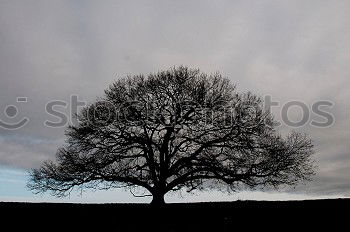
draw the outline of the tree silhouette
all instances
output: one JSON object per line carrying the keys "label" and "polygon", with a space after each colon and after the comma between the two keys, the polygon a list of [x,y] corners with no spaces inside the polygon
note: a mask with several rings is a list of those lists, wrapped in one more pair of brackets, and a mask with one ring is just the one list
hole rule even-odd
{"label": "tree silhouette", "polygon": [[182,66],[153,74],[132,76],[118,80],[107,89],[103,98],[84,108],[78,115],[78,125],[69,126],[66,133],[68,139],[66,145],[57,151],[57,162],[47,161],[38,169],[31,170],[31,179],[27,186],[36,193],[48,191],[57,196],[64,196],[76,187],[81,188],[105,189],[119,187],[129,187],[131,192],[137,188],[142,187],[144,195],[153,195],[152,203],[159,205],[164,204],[164,195],[170,191],[184,190],[188,191],[209,189],[236,190],[244,186],[253,187],[292,185],[302,180],[307,180],[314,172],[311,158],[312,150],[312,142],[307,136],[293,132],[284,138],[275,131],[273,118],[269,111],[264,110],[262,99],[250,93],[237,93],[235,87],[218,73],[209,75]]}

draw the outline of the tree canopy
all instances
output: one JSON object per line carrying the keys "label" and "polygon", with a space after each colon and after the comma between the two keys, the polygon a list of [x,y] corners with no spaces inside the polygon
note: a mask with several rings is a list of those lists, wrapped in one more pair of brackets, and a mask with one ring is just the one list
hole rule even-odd
{"label": "tree canopy", "polygon": [[153,204],[163,204],[165,194],[171,191],[184,190],[188,191],[209,189],[236,190],[243,186],[252,188],[270,186],[293,185],[302,180],[308,180],[314,173],[312,161],[312,142],[307,135],[291,132],[289,136],[281,136],[275,129],[273,117],[270,112],[264,109],[262,99],[251,93],[238,93],[234,85],[218,73],[208,75],[197,70],[181,66],[149,75],[137,75],[119,79],[105,90],[104,96],[81,110],[78,116],[78,125],[70,125],[66,130],[67,143],[57,151],[57,161],[45,161],[40,168],[32,170],[29,188],[37,192],[44,192],[48,191],[57,196],[64,196],[76,187],[102,189],[120,187],[126,187],[132,189],[142,187],[145,191],[145,195],[153,195]]}

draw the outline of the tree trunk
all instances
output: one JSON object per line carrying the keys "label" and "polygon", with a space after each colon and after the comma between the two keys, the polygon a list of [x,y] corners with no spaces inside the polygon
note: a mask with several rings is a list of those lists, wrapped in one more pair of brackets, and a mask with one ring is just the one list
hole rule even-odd
{"label": "tree trunk", "polygon": [[157,194],[153,194],[153,198],[151,202],[151,205],[156,206],[161,206],[165,205],[164,195],[166,194],[160,193],[155,193]]}

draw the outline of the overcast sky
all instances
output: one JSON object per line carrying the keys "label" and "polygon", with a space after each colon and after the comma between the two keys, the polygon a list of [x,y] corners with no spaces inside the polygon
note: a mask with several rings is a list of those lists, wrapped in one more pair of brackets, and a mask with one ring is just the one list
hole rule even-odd
{"label": "overcast sky", "polygon": [[[314,181],[270,196],[263,193],[248,193],[232,196],[236,198],[276,199],[350,196],[350,124],[348,120],[350,111],[349,103],[350,71],[350,1],[303,0],[283,1],[272,0],[182,1],[80,1],[0,0],[0,118],[3,123],[13,124],[27,117],[30,121],[18,130],[7,130],[0,127],[0,200],[13,200],[34,199],[33,195],[25,190],[25,171],[39,166],[42,161],[53,158],[56,150],[64,141],[64,128],[50,128],[43,125],[45,120],[56,120],[45,112],[45,103],[55,100],[68,101],[72,94],[78,95],[80,100],[91,102],[103,94],[103,90],[117,78],[130,74],[149,73],[179,65],[185,65],[209,73],[218,71],[237,85],[239,91],[251,91],[262,96],[271,94],[273,101],[280,101],[280,106],[273,109],[276,119],[280,119],[282,105],[291,100],[298,100],[310,107],[314,102],[325,100],[333,102],[334,106],[323,109],[334,116],[335,123],[326,128],[318,128],[310,125],[311,119],[323,121],[310,111],[310,122],[297,130],[308,133],[314,141],[318,168]],[[134,201],[130,194],[118,191],[112,194],[89,193],[85,201]],[[290,110],[294,120],[302,118],[302,112],[296,107]],[[14,108],[5,108],[10,105],[16,106],[19,112],[11,119],[8,114],[14,113]],[[206,200],[208,195],[202,194],[195,198],[191,196],[186,199]],[[212,200],[233,199],[213,194]],[[69,114],[69,106],[56,108]],[[26,97],[28,102],[16,102],[18,97]],[[283,125],[280,130],[293,129]],[[45,196],[43,200],[53,200]]]}

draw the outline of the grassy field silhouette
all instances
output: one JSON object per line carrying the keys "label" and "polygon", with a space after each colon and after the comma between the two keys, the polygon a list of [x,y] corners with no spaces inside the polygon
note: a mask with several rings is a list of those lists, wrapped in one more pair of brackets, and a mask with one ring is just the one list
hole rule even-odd
{"label": "grassy field silhouette", "polygon": [[237,231],[237,225],[243,225],[249,228],[254,228],[258,229],[267,228],[293,228],[298,229],[300,225],[307,223],[311,225],[315,222],[329,222],[331,217],[338,215],[345,210],[350,208],[350,199],[326,199],[324,200],[284,201],[246,201],[224,202],[180,203],[174,203],[168,204],[163,207],[157,207],[147,204],[86,204],[54,203],[14,203],[0,202],[0,208],[2,213],[6,213],[7,218],[15,218],[21,221],[25,220],[29,223],[36,221],[48,221],[53,223],[55,227],[64,229],[70,225],[77,228],[87,228],[94,227],[102,231],[111,225],[116,229],[113,231]]}

